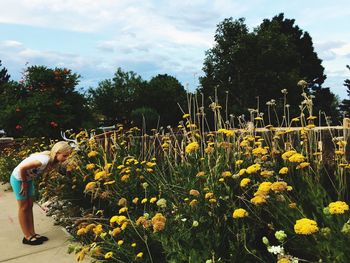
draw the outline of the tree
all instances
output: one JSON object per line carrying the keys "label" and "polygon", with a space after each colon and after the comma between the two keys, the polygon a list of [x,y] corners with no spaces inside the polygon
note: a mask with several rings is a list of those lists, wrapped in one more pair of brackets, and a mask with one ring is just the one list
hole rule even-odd
{"label": "tree", "polygon": [[91,104],[95,111],[96,111],[103,115],[105,124],[111,124],[125,120],[125,119],[130,120],[130,114],[135,107],[138,96],[138,92],[147,84],[142,78],[132,71],[125,72],[120,68],[118,68],[113,79],[104,80],[97,85],[99,86],[95,89],[90,88],[88,92]]}
{"label": "tree", "polygon": [[157,112],[160,117],[160,125],[164,126],[177,124],[181,118],[182,114],[179,105],[185,110],[186,100],[186,92],[184,88],[178,80],[174,77],[170,76],[166,74],[162,75],[161,74],[152,78],[144,88],[140,92],[139,98],[137,103],[138,107],[147,107],[153,109]]}
{"label": "tree", "polygon": [[278,99],[282,97],[281,90],[288,89],[288,102],[291,106],[291,112],[298,112],[298,106],[301,101],[301,91],[296,84],[301,79],[321,85],[326,77],[321,62],[314,50],[311,37],[307,32],[303,32],[298,26],[294,25],[295,19],[283,19],[285,15],[281,14],[270,20],[265,19],[253,32],[249,32],[243,18],[236,20],[226,19],[218,25],[215,36],[215,46],[207,52],[203,68],[205,76],[200,79],[201,85],[200,91],[207,97],[212,96],[217,92],[219,103],[223,104],[226,100],[226,91],[228,91],[228,113],[241,114],[249,108],[256,108],[257,96],[261,104],[273,99]]}
{"label": "tree", "polygon": [[[343,100],[340,106],[341,111],[343,112],[344,116],[349,117],[350,117],[350,85],[350,79],[346,79],[344,82],[344,86],[345,86],[347,90],[347,94],[349,98]],[[345,66],[350,70],[350,66],[349,65]]]}
{"label": "tree", "polygon": [[46,136],[52,138],[58,138],[61,130],[72,129],[78,130],[87,125],[87,123],[92,122],[91,115],[86,106],[86,100],[83,95],[76,91],[75,88],[79,81],[80,76],[65,68],[60,68],[50,69],[43,66],[31,66],[26,69],[24,75],[24,80],[20,82],[13,82],[5,88],[1,95],[1,101],[6,105],[0,115],[0,121],[5,127],[9,133],[15,136],[24,136],[37,137]]}
{"label": "tree", "polygon": [[0,59],[0,92],[1,92],[3,88],[3,84],[4,85],[9,82],[10,76],[7,72],[7,70],[4,66],[1,70],[1,66],[2,64]]}

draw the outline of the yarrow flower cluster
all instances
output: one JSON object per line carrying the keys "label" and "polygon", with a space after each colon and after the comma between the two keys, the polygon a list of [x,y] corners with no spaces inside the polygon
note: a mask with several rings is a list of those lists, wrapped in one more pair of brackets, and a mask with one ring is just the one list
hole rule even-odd
{"label": "yarrow flower cluster", "polygon": [[189,143],[186,147],[185,151],[187,152],[185,153],[191,153],[198,150],[199,149],[199,145],[198,142],[193,142]]}
{"label": "yarrow flower cluster", "polygon": [[343,214],[350,209],[349,208],[349,207],[345,202],[341,201],[335,201],[337,202],[333,202],[328,205],[330,215],[331,214]]}
{"label": "yarrow flower cluster", "polygon": [[237,208],[239,209],[234,210],[233,214],[233,218],[243,218],[249,215],[247,211],[246,210],[242,208]]}
{"label": "yarrow flower cluster", "polygon": [[296,224],[294,225],[294,229],[297,234],[305,235],[309,235],[318,232],[319,229],[317,225],[317,222],[313,220],[307,218],[303,218],[296,221]]}

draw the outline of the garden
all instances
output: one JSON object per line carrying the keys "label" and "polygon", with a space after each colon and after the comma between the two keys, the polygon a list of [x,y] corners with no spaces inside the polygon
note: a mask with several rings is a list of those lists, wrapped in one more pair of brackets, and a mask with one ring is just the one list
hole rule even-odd
{"label": "garden", "polygon": [[[316,122],[325,116],[313,116],[312,97],[303,92],[307,82],[301,80],[298,84],[303,98],[298,116],[283,116],[276,127],[264,121],[271,118],[275,109],[273,105],[268,105],[271,115],[263,117],[258,109],[252,109],[247,120],[242,117],[226,119],[222,116],[222,107],[217,100],[210,104],[214,126],[214,130],[207,129],[208,117],[203,110],[207,106],[199,104],[196,95],[188,99],[188,110],[184,112],[178,126],[154,129],[147,133],[140,127],[128,127],[119,123],[111,132],[99,133],[93,130],[68,133],[64,134],[75,147],[75,151],[59,172],[53,172],[41,178],[36,185],[40,203],[57,222],[66,228],[79,245],[69,245],[69,252],[74,254],[78,262],[82,261],[86,255],[102,262],[270,262],[348,262],[350,234],[348,176],[350,168],[347,158],[348,129],[331,126],[319,127]],[[8,181],[11,170],[19,160],[31,153],[49,148],[51,141],[43,138],[18,142],[0,152],[1,181]],[[288,110],[287,91],[281,90],[284,98],[283,109]]]}

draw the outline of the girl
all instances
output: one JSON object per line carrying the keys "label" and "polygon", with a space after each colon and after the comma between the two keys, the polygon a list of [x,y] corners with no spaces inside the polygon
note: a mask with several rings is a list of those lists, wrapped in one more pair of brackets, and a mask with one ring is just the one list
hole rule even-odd
{"label": "girl", "polygon": [[36,234],[34,228],[33,209],[33,203],[34,187],[32,179],[57,167],[58,163],[62,163],[68,158],[72,151],[71,145],[64,141],[60,141],[55,144],[50,151],[46,151],[39,153],[32,154],[21,162],[14,170],[10,178],[10,182],[17,199],[19,209],[18,214],[19,222],[24,236],[22,242],[23,244],[34,245],[39,245],[48,240],[47,237]]}

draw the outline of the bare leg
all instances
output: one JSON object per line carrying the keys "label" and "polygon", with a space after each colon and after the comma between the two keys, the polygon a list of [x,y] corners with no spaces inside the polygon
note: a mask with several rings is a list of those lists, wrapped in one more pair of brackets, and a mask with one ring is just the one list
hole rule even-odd
{"label": "bare leg", "polygon": [[26,239],[29,239],[31,236],[30,223],[28,220],[29,215],[31,208],[29,208],[29,201],[27,200],[17,200],[19,206],[18,215],[19,222],[23,233]]}
{"label": "bare leg", "polygon": [[28,199],[28,204],[29,208],[28,211],[29,209],[27,216],[28,216],[27,220],[28,218],[28,222],[29,230],[32,237],[35,233],[34,225],[33,210],[33,200],[32,196],[29,196]]}

